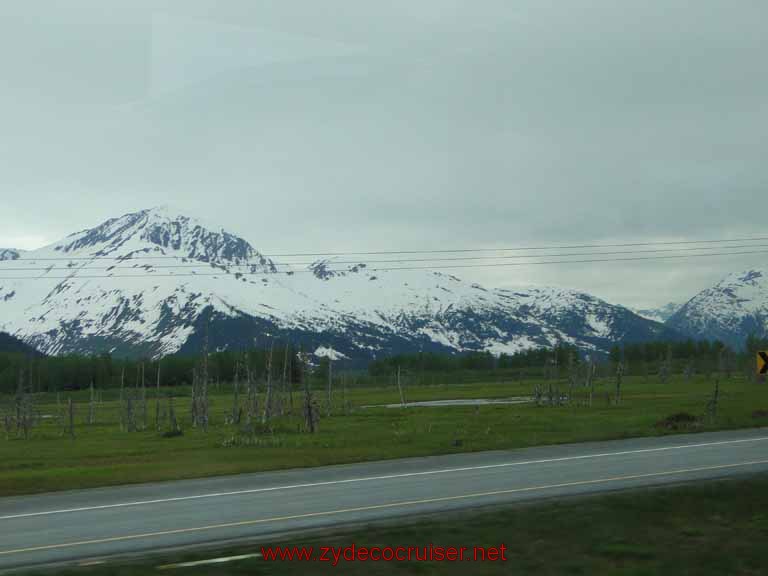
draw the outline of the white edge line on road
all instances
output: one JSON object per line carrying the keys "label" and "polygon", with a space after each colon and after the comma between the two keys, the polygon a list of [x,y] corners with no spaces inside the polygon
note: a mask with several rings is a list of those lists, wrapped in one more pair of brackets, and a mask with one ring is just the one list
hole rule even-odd
{"label": "white edge line on road", "polygon": [[222,497],[334,485],[340,484],[366,482],[481,470],[588,459],[677,450],[690,449],[764,441],[768,440],[768,436],[754,438],[672,446],[573,456],[483,465],[376,476],[334,480],[318,482],[249,489],[234,491],[202,494],[149,500],[128,502],[26,513],[0,516],[0,521],[58,514],[82,512],[109,509]]}
{"label": "white edge line on road", "polygon": [[158,570],[165,570],[189,567],[193,567],[211,564],[217,564],[248,559],[261,557],[261,553],[254,553],[252,554],[248,554],[235,556],[223,557],[202,560],[171,564],[162,565],[157,567]]}
{"label": "white edge line on road", "polygon": [[555,484],[492,491],[397,502],[334,510],[282,516],[186,528],[175,529],[155,532],[111,537],[7,550],[0,550],[0,556],[100,544],[198,532],[257,525],[269,523],[376,510],[461,500],[561,488],[596,484],[699,472],[768,464],[768,460],[760,460],[721,465],[689,468],[650,473],[620,476]]}

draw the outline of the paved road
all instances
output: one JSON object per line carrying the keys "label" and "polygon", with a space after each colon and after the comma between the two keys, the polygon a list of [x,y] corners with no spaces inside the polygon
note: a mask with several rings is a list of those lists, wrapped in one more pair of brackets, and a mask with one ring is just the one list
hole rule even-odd
{"label": "paved road", "polygon": [[264,537],[284,531],[336,526],[346,523],[540,498],[580,494],[768,471],[768,428],[751,430],[544,447],[523,450],[454,455],[131,486],[0,499],[0,569],[54,562],[75,562],[90,558],[250,537]]}

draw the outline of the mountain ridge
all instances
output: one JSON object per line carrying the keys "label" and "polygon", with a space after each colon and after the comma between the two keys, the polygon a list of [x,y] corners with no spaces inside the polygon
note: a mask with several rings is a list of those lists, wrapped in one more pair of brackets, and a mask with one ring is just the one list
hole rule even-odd
{"label": "mountain ridge", "polygon": [[768,337],[768,269],[754,268],[750,270],[729,274],[714,285],[701,291],[670,317],[667,323],[671,328],[689,337],[698,338],[718,339],[735,348],[742,349],[747,337],[751,335],[761,338]]}
{"label": "mountain ridge", "polygon": [[572,290],[532,286],[515,289],[490,289],[438,271],[375,270],[364,264],[329,258],[304,266],[277,264],[243,239],[166,208],[154,208],[112,218],[38,250],[22,253],[17,260],[41,267],[37,280],[0,280],[0,327],[47,353],[90,352],[154,356],[178,352],[196,352],[202,345],[202,333],[209,332],[212,348],[241,348],[269,339],[289,340],[312,352],[331,350],[348,358],[369,359],[396,352],[429,351],[441,352],[488,351],[499,354],[564,343],[573,344],[588,352],[605,353],[616,342],[679,337],[673,330],[585,293]]}

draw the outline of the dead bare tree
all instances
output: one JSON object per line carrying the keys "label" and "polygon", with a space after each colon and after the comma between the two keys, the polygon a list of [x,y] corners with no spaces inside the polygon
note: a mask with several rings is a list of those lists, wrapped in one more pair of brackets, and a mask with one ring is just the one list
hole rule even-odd
{"label": "dead bare tree", "polygon": [[239,362],[235,361],[235,366],[233,384],[233,401],[231,417],[231,423],[234,425],[239,425],[241,418],[241,411],[239,399],[239,375],[240,367]]}
{"label": "dead bare tree", "polygon": [[198,416],[197,412],[198,402],[197,398],[198,390],[198,373],[197,368],[193,368],[192,375],[191,398],[190,413],[191,419],[191,423],[192,427],[197,427],[198,423]]}
{"label": "dead bare tree", "polygon": [[[289,344],[286,342],[284,350],[283,375],[282,374],[283,392],[287,398],[289,412],[293,412],[293,389],[289,371]],[[281,408],[281,417],[284,413],[284,404]]]}
{"label": "dead bare tree", "polygon": [[272,363],[274,347],[274,342],[272,342],[267,359],[266,374],[266,388],[264,404],[264,408],[262,416],[262,424],[266,424],[270,421],[272,413],[272,405],[273,401],[272,392]]}
{"label": "dead bare tree", "polygon": [[15,399],[15,411],[16,415],[15,420],[16,429],[17,433],[27,439],[29,438],[34,421],[34,412],[31,394],[29,394],[24,384],[24,373],[22,368],[19,372],[17,391]]}
{"label": "dead bare tree", "polygon": [[158,360],[157,375],[156,379],[155,408],[155,425],[156,431],[160,431],[161,427],[161,409],[160,404],[161,400],[160,396],[161,376],[161,372],[160,363]]}
{"label": "dead bare tree", "polygon": [[68,399],[68,419],[67,417],[68,425],[68,434],[73,441],[75,438],[75,429],[74,431],[75,423],[75,416],[74,405],[70,396]]}
{"label": "dead bare tree", "polygon": [[328,362],[327,385],[327,389],[326,412],[327,416],[331,416],[332,412],[332,359],[329,352],[329,355],[327,356]]}
{"label": "dead bare tree", "polygon": [[89,391],[89,405],[88,420],[88,424],[91,425],[95,424],[96,420],[95,413],[95,400],[94,387],[93,380],[91,380]]}
{"label": "dead bare tree", "polygon": [[174,405],[174,399],[172,394],[168,394],[168,417],[169,431],[171,435],[178,435],[181,431],[177,421]]}
{"label": "dead bare tree", "polygon": [[192,397],[191,409],[192,427],[200,427],[207,433],[209,422],[209,410],[208,393],[209,373],[208,329],[206,325],[200,368],[193,371]]}
{"label": "dead bare tree", "polygon": [[403,388],[401,380],[401,368],[398,364],[396,376],[396,380],[400,398],[401,407],[406,408],[406,402]]}
{"label": "dead bare tree", "polygon": [[568,362],[568,377],[569,389],[568,402],[571,403],[573,402],[574,392],[576,386],[578,382],[578,369],[577,365],[575,361],[575,356],[572,350],[569,355]]}
{"label": "dead bare tree", "polygon": [[558,361],[559,343],[553,348],[553,373],[555,381],[559,380],[559,368]]}
{"label": "dead bare tree", "polygon": [[13,431],[14,426],[13,417],[11,413],[10,409],[8,410],[4,410],[2,421],[3,421],[3,426],[6,438],[6,440],[9,440]]}
{"label": "dead bare tree", "polygon": [[135,408],[134,397],[134,393],[128,392],[126,399],[126,426],[128,432],[136,432],[138,428],[136,421]]}
{"label": "dead bare tree", "polygon": [[253,376],[248,355],[247,352],[244,357],[247,385],[247,401],[246,412],[247,424],[250,430],[253,431],[253,427],[256,421],[258,412],[258,390],[256,382]]}
{"label": "dead bare tree", "polygon": [[145,366],[142,361],[141,368],[141,400],[142,422],[142,430],[146,430],[148,425],[147,397],[146,392]]}
{"label": "dead bare tree", "polygon": [[586,371],[586,385],[589,390],[589,406],[591,407],[593,404],[593,400],[595,388],[596,365],[590,357],[587,362]]}
{"label": "dead bare tree", "polygon": [[[312,434],[316,433],[318,428],[319,418],[318,410],[310,389],[309,380],[306,375],[306,371],[302,365],[301,374],[304,391],[303,416],[304,416],[304,431]],[[302,357],[302,363],[304,361]]]}
{"label": "dead bare tree", "polygon": [[623,362],[619,362],[616,373],[616,381],[615,404],[618,405],[621,403],[621,389],[624,371],[624,366]]}
{"label": "dead bare tree", "polygon": [[119,402],[120,424],[120,431],[126,431],[127,426],[126,417],[126,412],[124,388],[125,376],[125,367],[123,366],[121,371],[120,390]]}
{"label": "dead bare tree", "polygon": [[706,416],[710,423],[714,423],[717,417],[719,406],[720,397],[719,382],[720,379],[718,375],[715,380],[715,384],[713,392],[708,401],[705,410]]}

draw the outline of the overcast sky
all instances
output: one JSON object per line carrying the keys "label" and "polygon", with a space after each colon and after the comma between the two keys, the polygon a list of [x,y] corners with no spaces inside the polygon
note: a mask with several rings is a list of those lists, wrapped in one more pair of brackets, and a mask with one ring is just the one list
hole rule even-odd
{"label": "overcast sky", "polygon": [[[0,246],[34,248],[110,217],[163,203],[219,223],[265,252],[461,248],[732,237],[767,235],[764,205],[768,181],[768,33],[766,0],[386,0],[168,0],[163,2],[103,0],[5,0],[0,11]],[[768,255],[658,263],[581,265],[462,271],[460,275],[495,286],[535,283],[581,288],[614,302],[645,307],[688,298],[727,272],[759,265]]]}

